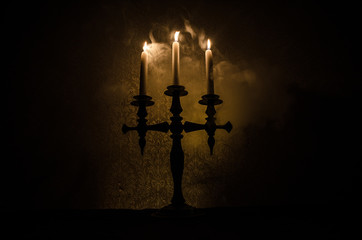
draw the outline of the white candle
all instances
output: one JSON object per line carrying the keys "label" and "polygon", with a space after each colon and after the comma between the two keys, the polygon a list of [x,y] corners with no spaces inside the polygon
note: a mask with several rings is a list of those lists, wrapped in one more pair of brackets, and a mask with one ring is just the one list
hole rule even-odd
{"label": "white candle", "polygon": [[209,39],[208,38],[207,49],[205,52],[205,57],[206,73],[207,89],[207,93],[210,94],[214,94],[214,88],[213,69],[213,60],[212,51],[210,50],[211,44]]}
{"label": "white candle", "polygon": [[180,60],[179,53],[179,44],[178,39],[179,31],[177,31],[174,36],[175,40],[172,45],[172,68],[173,84],[175,85],[179,85],[179,58]]}
{"label": "white candle", "polygon": [[147,47],[147,43],[146,41],[143,47],[143,51],[141,55],[141,60],[140,77],[140,83],[139,94],[142,95],[146,95],[146,85],[148,74],[148,54],[146,51]]}

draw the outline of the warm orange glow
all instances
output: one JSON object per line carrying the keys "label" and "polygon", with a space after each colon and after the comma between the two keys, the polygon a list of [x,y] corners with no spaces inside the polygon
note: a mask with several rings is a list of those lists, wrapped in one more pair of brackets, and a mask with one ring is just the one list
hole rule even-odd
{"label": "warm orange glow", "polygon": [[211,44],[210,39],[208,39],[207,44],[207,49],[210,49],[211,48]]}
{"label": "warm orange glow", "polygon": [[178,37],[180,32],[178,31],[176,31],[174,36],[175,40],[176,43],[178,41]]}
{"label": "warm orange glow", "polygon": [[147,49],[147,42],[145,42],[143,48],[144,51],[148,50]]}

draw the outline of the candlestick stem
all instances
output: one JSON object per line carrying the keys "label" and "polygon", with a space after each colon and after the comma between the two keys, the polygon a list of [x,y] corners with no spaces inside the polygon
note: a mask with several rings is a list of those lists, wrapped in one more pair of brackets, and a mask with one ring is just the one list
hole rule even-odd
{"label": "candlestick stem", "polygon": [[180,103],[180,96],[184,96],[187,95],[187,91],[185,91],[183,86],[177,85],[169,86],[167,91],[165,91],[165,95],[172,97],[172,104],[170,110],[173,115],[170,119],[171,119],[170,130],[172,134],[171,136],[172,140],[172,148],[170,154],[170,163],[174,186],[173,196],[171,202],[173,207],[178,208],[182,208],[185,204],[185,200],[183,196],[182,189],[182,178],[184,166],[184,154],[181,143],[181,139],[183,138],[182,131],[183,131],[182,118],[180,114],[183,110]]}

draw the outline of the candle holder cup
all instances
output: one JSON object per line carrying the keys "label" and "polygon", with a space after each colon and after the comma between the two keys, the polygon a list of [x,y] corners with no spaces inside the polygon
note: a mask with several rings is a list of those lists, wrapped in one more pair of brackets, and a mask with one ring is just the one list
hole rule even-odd
{"label": "candle holder cup", "polygon": [[151,125],[146,124],[147,120],[146,119],[147,114],[146,107],[154,104],[151,97],[144,95],[135,96],[136,101],[131,102],[131,104],[139,107],[137,114],[139,118],[137,127],[130,127],[123,125],[122,130],[125,133],[131,130],[136,130],[140,136],[139,143],[142,155],[146,143],[145,138],[146,132],[149,130],[161,131],[167,133],[169,129],[171,131],[172,145],[170,155],[170,163],[173,182],[173,196],[170,204],[162,208],[154,214],[154,216],[165,217],[174,217],[197,216],[201,214],[196,208],[186,204],[182,191],[182,179],[184,167],[184,153],[182,147],[181,140],[183,137],[182,132],[185,131],[187,133],[200,130],[205,130],[208,135],[208,143],[210,150],[210,154],[213,154],[213,150],[215,143],[214,137],[216,129],[223,129],[230,133],[232,126],[230,121],[223,125],[217,125],[214,117],[216,113],[215,106],[221,104],[223,101],[219,99],[219,96],[214,94],[209,94],[202,96],[202,98],[199,102],[199,104],[207,106],[206,113],[207,116],[205,124],[200,124],[187,121],[183,124],[182,121],[183,119],[180,115],[183,110],[179,98],[188,94],[184,86],[178,85],[172,85],[167,87],[167,89],[164,94],[173,98],[170,110],[172,114],[170,118],[171,124],[164,122],[159,124]]}

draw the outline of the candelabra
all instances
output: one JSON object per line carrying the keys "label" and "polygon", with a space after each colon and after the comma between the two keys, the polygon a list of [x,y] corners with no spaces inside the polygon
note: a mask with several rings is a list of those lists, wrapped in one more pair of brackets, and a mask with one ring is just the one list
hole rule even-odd
{"label": "candelabra", "polygon": [[195,214],[195,208],[186,204],[182,191],[182,179],[184,167],[184,154],[181,143],[182,135],[183,130],[187,133],[200,130],[205,130],[208,135],[208,145],[210,149],[210,154],[213,154],[213,150],[215,143],[214,134],[217,129],[224,129],[228,132],[230,132],[232,128],[232,124],[229,122],[223,125],[217,125],[214,117],[216,113],[215,106],[221,104],[222,102],[218,95],[212,94],[203,95],[199,103],[199,104],[207,106],[206,111],[207,118],[205,124],[200,124],[186,121],[182,123],[183,118],[180,115],[183,110],[179,98],[188,94],[184,86],[178,85],[172,85],[167,87],[167,89],[164,94],[173,98],[170,110],[172,114],[170,118],[171,124],[165,122],[153,125],[147,125],[147,119],[146,121],[147,112],[146,107],[154,104],[151,97],[146,95],[140,95],[134,96],[135,101],[132,101],[131,104],[138,107],[138,125],[135,127],[129,127],[124,124],[122,128],[123,133],[126,133],[131,130],[137,131],[139,136],[139,144],[142,155],[146,143],[145,138],[147,131],[150,130],[165,132],[171,131],[172,145],[170,156],[170,163],[173,182],[173,196],[171,200],[171,204],[161,209],[158,213],[160,215],[190,215]]}

